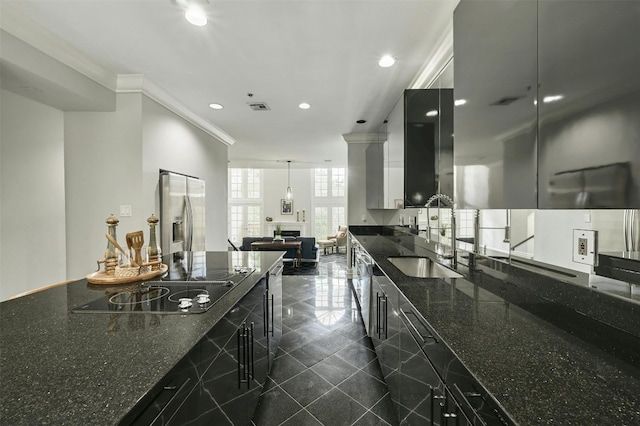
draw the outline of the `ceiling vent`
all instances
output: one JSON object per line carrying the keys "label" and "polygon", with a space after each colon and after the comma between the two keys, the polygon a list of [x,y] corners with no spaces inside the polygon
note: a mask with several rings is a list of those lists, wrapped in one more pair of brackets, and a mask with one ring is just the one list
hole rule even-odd
{"label": "ceiling vent", "polygon": [[495,102],[489,105],[496,106],[506,106],[522,98],[522,96],[516,96],[514,97],[504,97]]}
{"label": "ceiling vent", "polygon": [[252,110],[257,111],[266,111],[270,110],[269,106],[264,102],[250,102],[248,104]]}

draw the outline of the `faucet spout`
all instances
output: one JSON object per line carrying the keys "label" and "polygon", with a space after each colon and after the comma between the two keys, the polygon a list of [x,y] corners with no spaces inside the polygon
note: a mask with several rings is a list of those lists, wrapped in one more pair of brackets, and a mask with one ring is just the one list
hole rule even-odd
{"label": "faucet spout", "polygon": [[[451,209],[451,242],[452,262],[454,267],[457,266],[457,259],[456,236],[456,223],[454,202],[452,198],[444,194],[437,193],[430,197],[425,205],[425,209],[429,207],[436,201],[438,201]],[[430,242],[430,235],[431,227],[427,225],[427,236],[426,238],[427,242]]]}
{"label": "faucet spout", "polygon": [[440,200],[444,202],[445,205],[451,207],[453,210],[454,202],[450,197],[445,194],[434,194],[434,195],[430,197],[425,205],[426,208],[430,207],[436,200]]}

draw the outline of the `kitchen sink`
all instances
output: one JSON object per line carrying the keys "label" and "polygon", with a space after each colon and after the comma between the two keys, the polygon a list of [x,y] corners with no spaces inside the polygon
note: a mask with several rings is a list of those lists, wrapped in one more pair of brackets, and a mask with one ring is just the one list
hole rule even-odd
{"label": "kitchen sink", "polygon": [[386,259],[399,269],[403,273],[408,276],[422,278],[462,278],[463,275],[436,262],[427,257],[409,256],[403,256],[399,257],[389,257]]}

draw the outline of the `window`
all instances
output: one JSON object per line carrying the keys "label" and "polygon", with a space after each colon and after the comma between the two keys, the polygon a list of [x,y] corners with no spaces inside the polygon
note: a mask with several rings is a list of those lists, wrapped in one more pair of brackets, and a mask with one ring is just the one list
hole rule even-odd
{"label": "window", "polygon": [[[315,168],[314,179],[315,197],[345,197],[346,177],[346,172],[344,168]],[[328,185],[330,181],[332,185]]]}
{"label": "window", "polygon": [[229,169],[229,222],[228,226],[229,238],[234,244],[242,244],[242,237],[251,236],[261,236],[262,200],[262,183],[261,170],[257,169]]}
{"label": "window", "polygon": [[261,199],[261,189],[260,191],[261,183],[261,170],[255,169],[247,169],[247,198],[252,199]]}
{"label": "window", "polygon": [[316,238],[321,239],[325,239],[328,234],[328,207],[315,207],[314,212],[314,228]]}
{"label": "window", "polygon": [[327,236],[335,234],[337,231],[339,226],[346,226],[345,211],[345,207],[341,206],[316,206],[314,210],[314,218],[315,216],[314,227],[316,238],[323,239]]}
{"label": "window", "polygon": [[313,227],[316,238],[324,239],[326,236],[335,234],[339,226],[346,226],[346,170],[343,168],[316,168],[314,171],[314,220]]}
{"label": "window", "polygon": [[314,188],[315,186],[315,197],[328,197],[328,168],[316,168],[315,171]]}
{"label": "window", "polygon": [[345,193],[345,168],[333,168],[332,171],[332,196],[339,196],[344,197]]}
{"label": "window", "polygon": [[243,199],[261,199],[261,169],[229,169],[229,198],[238,200]]}

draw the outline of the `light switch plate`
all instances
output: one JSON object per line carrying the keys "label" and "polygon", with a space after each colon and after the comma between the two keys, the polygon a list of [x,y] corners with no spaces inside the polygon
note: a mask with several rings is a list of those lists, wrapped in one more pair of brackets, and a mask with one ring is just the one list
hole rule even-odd
{"label": "light switch plate", "polygon": [[131,209],[131,205],[120,205],[120,216],[123,217],[131,217],[132,214]]}
{"label": "light switch plate", "polygon": [[597,252],[597,231],[574,229],[573,232],[573,253],[572,257],[574,262],[591,265],[594,265]]}

